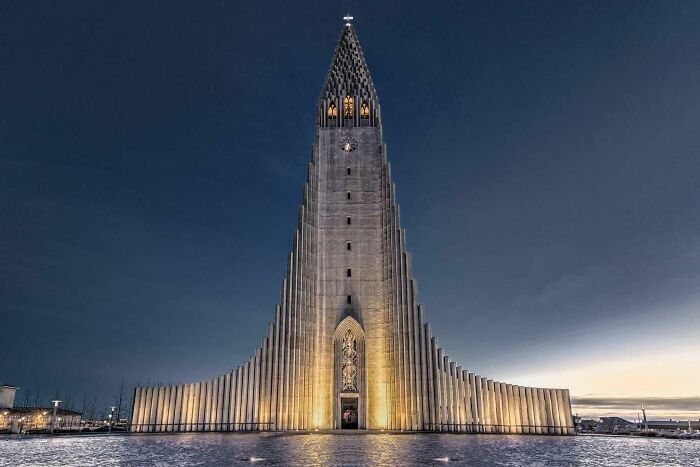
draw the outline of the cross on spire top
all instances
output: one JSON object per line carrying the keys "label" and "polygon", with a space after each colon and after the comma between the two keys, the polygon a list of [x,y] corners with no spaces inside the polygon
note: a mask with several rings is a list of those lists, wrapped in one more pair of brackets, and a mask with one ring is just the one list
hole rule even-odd
{"label": "cross on spire top", "polygon": [[349,13],[345,15],[347,16],[342,17],[344,18],[342,19],[346,22],[345,25],[349,27],[350,25],[351,27],[351,21],[354,19]]}

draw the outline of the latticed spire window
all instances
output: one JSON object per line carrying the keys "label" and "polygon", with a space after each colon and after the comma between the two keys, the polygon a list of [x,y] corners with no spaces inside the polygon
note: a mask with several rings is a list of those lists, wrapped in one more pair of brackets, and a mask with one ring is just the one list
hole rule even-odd
{"label": "latticed spire window", "polygon": [[337,117],[337,108],[335,104],[333,103],[331,103],[328,108],[328,118],[331,119],[336,119]]}
{"label": "latticed spire window", "polygon": [[367,103],[368,102],[363,102],[360,108],[360,118],[363,119],[368,119],[369,117],[369,107]]}
{"label": "latticed spire window", "polygon": [[341,363],[342,367],[342,383],[343,391],[348,392],[353,392],[357,391],[357,341],[352,331],[348,330],[343,337],[342,346],[342,359]]}
{"label": "latticed spire window", "polygon": [[344,117],[347,118],[352,118],[354,111],[354,102],[353,98],[349,95],[348,95],[344,98],[343,103],[343,109]]}

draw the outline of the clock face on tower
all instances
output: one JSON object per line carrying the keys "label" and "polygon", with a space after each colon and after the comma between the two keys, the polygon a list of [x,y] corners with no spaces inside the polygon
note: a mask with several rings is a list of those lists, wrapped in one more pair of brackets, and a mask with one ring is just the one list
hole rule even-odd
{"label": "clock face on tower", "polygon": [[345,136],[340,139],[340,147],[343,151],[350,152],[358,148],[358,142],[356,138],[349,136]]}

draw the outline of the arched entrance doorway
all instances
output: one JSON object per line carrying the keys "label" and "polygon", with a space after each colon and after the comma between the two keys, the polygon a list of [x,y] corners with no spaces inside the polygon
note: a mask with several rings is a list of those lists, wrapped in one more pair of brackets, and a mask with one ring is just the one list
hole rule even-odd
{"label": "arched entrance doorway", "polygon": [[365,397],[366,391],[364,354],[365,344],[365,335],[360,323],[351,316],[347,316],[337,325],[334,336],[334,429],[350,429],[365,428]]}

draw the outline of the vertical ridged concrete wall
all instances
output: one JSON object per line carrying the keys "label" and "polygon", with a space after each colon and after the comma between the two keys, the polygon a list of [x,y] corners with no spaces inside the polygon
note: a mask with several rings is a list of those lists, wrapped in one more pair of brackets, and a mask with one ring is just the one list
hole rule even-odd
{"label": "vertical ridged concrete wall", "polygon": [[[523,387],[495,381],[470,372],[449,358],[433,336],[418,300],[411,264],[383,140],[379,104],[359,43],[352,27],[346,26],[341,34],[319,102],[316,141],[314,145],[280,299],[264,339],[249,360],[225,374],[205,381],[166,387],[135,388],[131,430],[137,432],[178,432],[322,429],[340,428],[339,336],[351,329],[358,339],[358,374],[359,428],[375,429],[485,433],[574,434],[568,390]],[[348,152],[341,148],[349,139],[358,147]],[[346,96],[353,99],[346,119]],[[363,103],[368,111],[361,115]]]}

